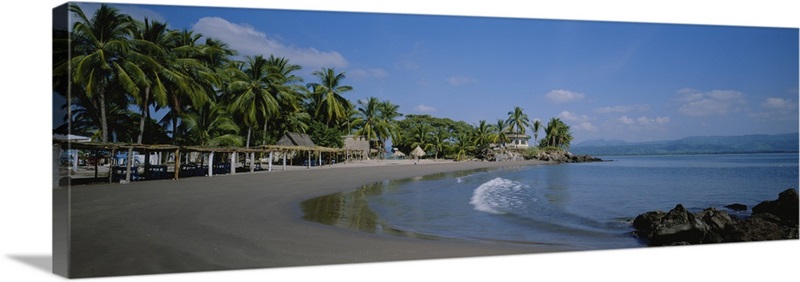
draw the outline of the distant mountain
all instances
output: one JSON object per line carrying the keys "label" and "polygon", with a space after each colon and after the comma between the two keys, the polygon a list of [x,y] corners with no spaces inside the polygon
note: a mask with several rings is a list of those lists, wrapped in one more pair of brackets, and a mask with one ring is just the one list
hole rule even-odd
{"label": "distant mountain", "polygon": [[633,143],[617,140],[593,140],[582,142],[571,147],[570,151],[574,154],[605,155],[643,155],[666,154],[711,154],[734,153],[763,153],[798,152],[798,132],[788,134],[764,135],[722,136],[699,136],[683,138],[677,140]]}
{"label": "distant mountain", "polygon": [[590,146],[612,146],[625,145],[629,145],[632,143],[626,141],[618,140],[617,140],[595,139],[597,140],[593,140],[585,141],[573,146],[585,146],[583,147]]}

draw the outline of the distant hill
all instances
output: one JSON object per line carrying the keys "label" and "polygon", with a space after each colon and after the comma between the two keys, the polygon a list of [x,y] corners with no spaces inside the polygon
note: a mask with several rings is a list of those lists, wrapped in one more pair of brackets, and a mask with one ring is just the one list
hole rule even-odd
{"label": "distant hill", "polygon": [[735,153],[775,153],[798,152],[798,132],[788,134],[764,135],[722,136],[703,136],[689,137],[677,140],[633,143],[617,140],[590,140],[573,145],[570,150],[573,154],[606,155],[647,155],[670,154],[712,154]]}

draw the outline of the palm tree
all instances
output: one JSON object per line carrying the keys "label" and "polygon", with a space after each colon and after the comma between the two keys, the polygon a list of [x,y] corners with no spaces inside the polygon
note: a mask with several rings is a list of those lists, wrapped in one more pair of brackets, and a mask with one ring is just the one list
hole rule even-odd
{"label": "palm tree", "polygon": [[359,115],[359,111],[352,105],[346,109],[345,118],[341,120],[339,124],[337,124],[338,127],[345,131],[346,135],[353,134],[353,127],[356,126],[360,119]]}
{"label": "palm tree", "polygon": [[[231,60],[231,56],[237,55],[237,51],[230,48],[227,43],[211,38],[206,38],[205,44],[199,46],[199,50],[198,59],[206,66],[213,69],[221,70],[225,68]],[[181,37],[186,39],[184,46],[193,46],[196,41],[203,35],[199,34],[195,34],[185,30],[181,33]]]}
{"label": "palm tree", "polygon": [[[310,120],[310,115],[302,110],[302,95],[299,93],[305,89],[299,84],[304,80],[292,73],[301,70],[301,66],[290,64],[287,58],[271,56],[266,59],[267,69],[270,78],[276,79],[270,85],[270,93],[274,93],[279,103],[279,113],[276,118],[276,123],[285,122],[286,126],[279,126],[287,131],[298,132],[304,132],[309,128]],[[267,127],[265,122],[264,133],[266,136]],[[281,136],[286,132],[279,132]]]}
{"label": "palm tree", "polygon": [[559,147],[566,149],[568,149],[572,138],[569,127],[558,118],[551,118],[547,125],[545,129],[546,137],[542,142],[548,146]]}
{"label": "palm tree", "polygon": [[431,135],[433,128],[426,124],[420,124],[413,128],[413,133],[411,137],[411,149],[418,147],[425,148],[429,144]]}
{"label": "palm tree", "polygon": [[507,134],[510,130],[510,127],[507,122],[502,119],[498,119],[496,124],[493,128],[493,132],[490,138],[491,143],[500,144],[505,144],[511,141]]}
{"label": "palm tree", "polygon": [[240,129],[236,124],[231,116],[227,111],[227,107],[213,102],[209,102],[196,111],[184,112],[181,117],[182,122],[180,127],[185,133],[181,135],[187,138],[187,144],[191,144],[205,146],[241,146],[242,142],[241,138],[238,134]]}
{"label": "palm tree", "polygon": [[515,134],[525,134],[526,127],[530,126],[530,122],[528,116],[523,111],[523,109],[517,106],[513,110],[508,112],[508,118],[506,121],[509,127],[509,131]]}
{"label": "palm tree", "polygon": [[164,47],[166,54],[165,59],[162,63],[165,68],[173,71],[176,76],[165,84],[167,91],[168,111],[159,123],[165,127],[172,126],[173,143],[177,143],[177,140],[181,139],[178,128],[183,112],[195,108],[202,108],[206,102],[216,101],[217,89],[222,89],[221,76],[218,70],[202,61],[202,46],[197,45],[197,41],[203,36],[185,29],[179,32],[173,30],[169,41]]}
{"label": "palm tree", "polygon": [[456,154],[455,159],[457,161],[463,160],[466,156],[467,152],[471,150],[473,146],[472,146],[470,138],[467,133],[461,133],[456,135],[454,145],[453,143],[453,148]]}
{"label": "palm tree", "polygon": [[488,124],[485,120],[480,120],[478,125],[474,129],[472,133],[473,135],[472,140],[473,144],[480,155],[484,157],[488,152],[489,144],[491,143],[492,131],[492,126]]}
{"label": "palm tree", "polygon": [[295,111],[291,112],[288,112],[279,116],[274,118],[270,124],[275,130],[275,136],[282,136],[289,132],[293,132],[306,133],[310,129],[312,120],[310,115],[306,112],[302,111]]}
{"label": "palm tree", "polygon": [[165,66],[168,62],[168,55],[166,50],[171,42],[171,37],[176,33],[168,32],[166,23],[155,21],[150,22],[146,17],[143,24],[137,24],[136,28],[132,31],[133,35],[132,43],[135,48],[141,56],[134,56],[135,61],[142,67],[146,78],[140,92],[133,95],[137,105],[140,109],[140,122],[139,135],[136,142],[141,144],[144,137],[146,120],[150,119],[150,107],[152,103],[157,108],[167,105],[166,88],[163,81],[170,82],[174,85],[178,85],[183,83],[181,74],[173,71]]}
{"label": "palm tree", "polygon": [[247,136],[246,147],[249,149],[253,127],[261,120],[266,123],[269,118],[275,116],[279,110],[279,103],[275,93],[269,92],[274,89],[273,84],[281,79],[274,73],[268,70],[268,62],[263,56],[259,55],[254,57],[247,57],[247,62],[243,71],[236,70],[233,81],[229,83],[228,90],[231,95],[230,99],[229,110],[240,115],[244,124],[247,128]]}
{"label": "palm tree", "polygon": [[439,153],[443,152],[449,148],[448,137],[449,139],[450,135],[445,129],[441,129],[436,130],[429,140],[430,142],[423,149],[427,151],[433,148],[435,160],[438,160]]}
{"label": "palm tree", "polygon": [[535,144],[538,143],[538,133],[540,130],[542,126],[542,124],[540,120],[539,119],[535,119],[531,126],[534,136],[534,142]]}
{"label": "palm tree", "polygon": [[[99,110],[99,128],[102,142],[108,142],[109,136],[107,109],[111,100],[115,99],[114,94],[119,95],[125,93],[138,93],[139,89],[134,78],[138,78],[141,71],[138,66],[125,58],[130,50],[128,37],[129,31],[133,26],[134,22],[129,16],[122,14],[115,8],[102,4],[92,17],[88,18],[79,6],[70,3],[69,10],[78,17],[72,28],[73,43],[75,54],[69,63],[73,72],[73,82],[82,86],[83,92]],[[116,87],[121,88],[122,92],[113,92],[108,90]]]}
{"label": "palm tree", "polygon": [[393,104],[388,100],[384,100],[379,105],[379,117],[382,121],[381,124],[386,128],[382,132],[378,137],[380,140],[381,146],[385,146],[388,138],[392,139],[393,144],[400,139],[400,129],[395,119],[399,117],[403,116],[403,114],[399,112],[399,105]]}
{"label": "palm tree", "polygon": [[324,121],[326,125],[330,126],[340,120],[346,118],[347,110],[349,106],[350,102],[341,96],[345,92],[353,90],[351,86],[341,85],[345,77],[345,73],[336,73],[334,69],[330,68],[323,68],[322,70],[311,73],[320,79],[320,83],[310,83],[306,86],[311,89],[312,100],[311,103],[315,118],[318,120]]}
{"label": "palm tree", "polygon": [[356,126],[360,127],[355,134],[357,136],[364,137],[367,141],[378,140],[380,136],[385,135],[384,130],[386,130],[386,126],[384,126],[383,121],[380,116],[379,108],[380,102],[376,97],[369,97],[366,101],[360,100],[358,102],[358,118],[356,121]]}

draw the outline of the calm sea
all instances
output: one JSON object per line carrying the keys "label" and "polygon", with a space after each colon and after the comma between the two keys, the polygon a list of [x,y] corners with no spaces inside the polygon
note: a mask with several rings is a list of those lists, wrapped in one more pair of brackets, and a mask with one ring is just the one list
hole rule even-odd
{"label": "calm sea", "polygon": [[742,154],[735,155],[613,156],[603,157],[609,162],[531,166],[441,174],[418,178],[384,182],[366,186],[356,191],[312,199],[303,203],[306,219],[347,228],[355,228],[369,232],[435,239],[453,239],[565,245],[581,249],[605,249],[644,246],[629,235],[631,220],[639,214],[653,210],[668,211],[680,203],[692,212],[712,207],[745,217],[749,212],[736,212],[725,209],[725,205],[740,203],[751,207],[762,201],[776,199],[778,194],[786,189],[798,187],[798,154]]}

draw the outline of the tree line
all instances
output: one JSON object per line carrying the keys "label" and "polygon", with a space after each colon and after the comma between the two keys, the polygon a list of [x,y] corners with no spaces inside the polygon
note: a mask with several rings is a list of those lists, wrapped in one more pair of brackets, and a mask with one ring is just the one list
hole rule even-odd
{"label": "tree line", "polygon": [[[316,81],[306,83],[297,73],[302,68],[289,62],[289,58],[260,55],[239,57],[237,52],[226,43],[186,29],[176,30],[168,29],[167,23],[146,19],[139,21],[104,3],[90,17],[77,5],[71,4],[68,11],[77,19],[70,31],[54,30],[53,49],[53,90],[68,99],[69,114],[64,117],[65,125],[55,131],[89,135],[97,142],[125,142],[141,144],[161,144],[246,147],[273,144],[287,132],[307,133],[318,146],[343,147],[342,136],[353,135],[368,140],[373,148],[385,148],[390,140],[394,148],[407,152],[419,145],[434,158],[444,157],[462,160],[470,156],[480,158],[495,144],[510,142],[509,135],[525,133],[529,127],[540,147],[567,148],[572,138],[568,126],[555,117],[544,126],[539,120],[531,121],[521,108],[517,107],[508,113],[508,117],[489,125],[484,119],[476,125],[423,115],[404,115],[397,104],[373,97],[352,102],[343,96],[354,88],[344,84],[345,74],[332,68],[322,68],[311,73]],[[152,118],[154,112],[166,113],[159,119]],[[544,130],[545,138],[538,140],[539,130]]]}

